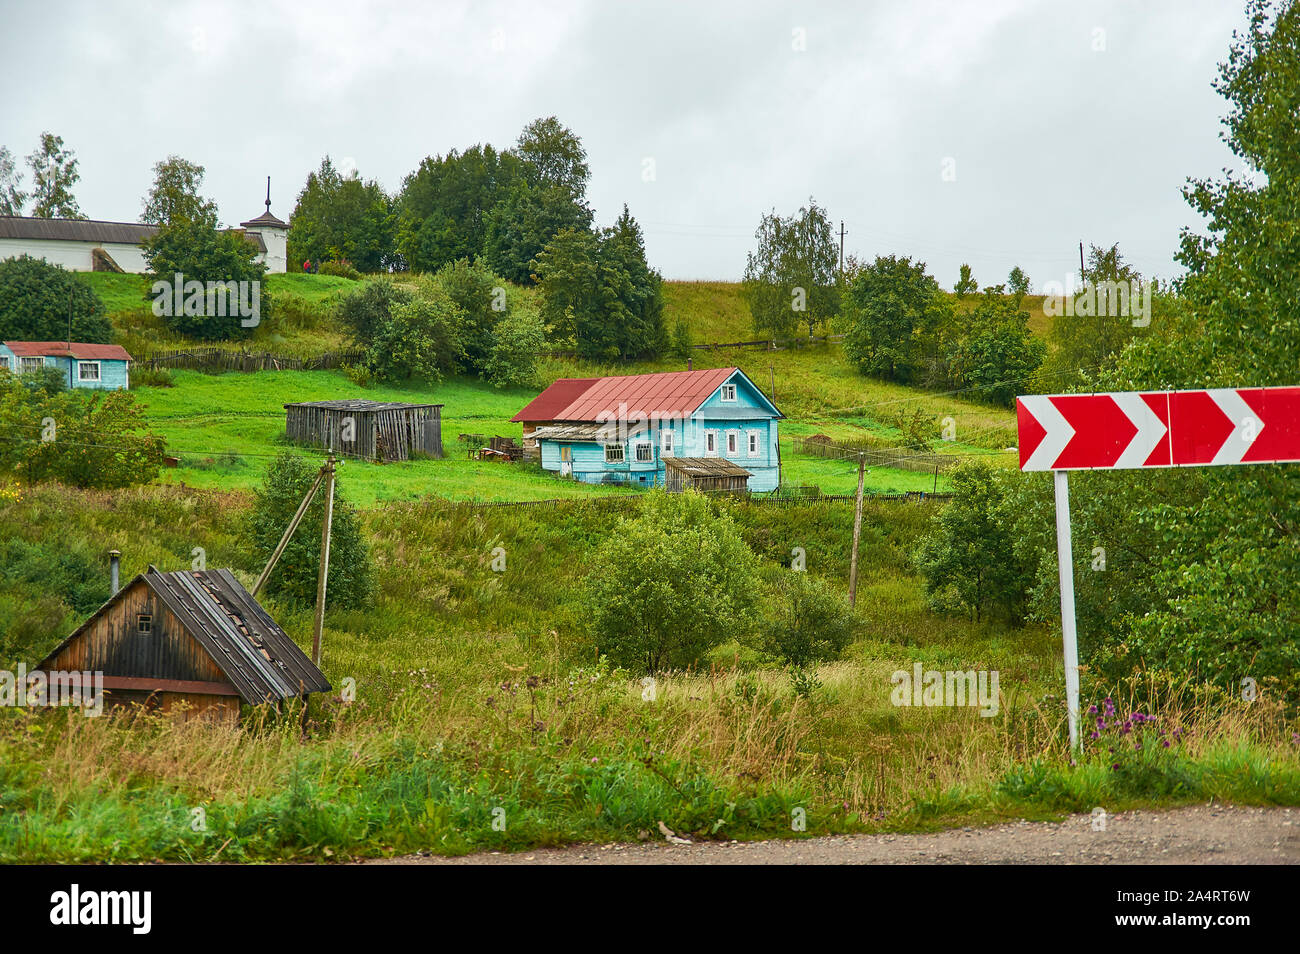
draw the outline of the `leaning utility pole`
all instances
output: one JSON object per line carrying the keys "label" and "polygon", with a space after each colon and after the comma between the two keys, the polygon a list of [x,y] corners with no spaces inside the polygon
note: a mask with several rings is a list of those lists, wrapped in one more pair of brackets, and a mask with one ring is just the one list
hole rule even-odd
{"label": "leaning utility pole", "polygon": [[313,484],[301,502],[299,507],[251,591],[251,596],[256,597],[266,583],[271,573],[304,516],[324,476],[326,467],[322,466]]}
{"label": "leaning utility pole", "polygon": [[321,659],[321,648],[329,565],[335,476],[335,458],[331,452],[322,470],[326,485],[325,509],[322,525],[322,538],[313,639],[313,663],[319,667]]}
{"label": "leaning utility pole", "polygon": [[858,460],[859,465],[853,534],[849,591],[850,604],[855,606],[858,572],[858,555],[862,514],[863,494],[865,467],[865,454],[859,451]]}

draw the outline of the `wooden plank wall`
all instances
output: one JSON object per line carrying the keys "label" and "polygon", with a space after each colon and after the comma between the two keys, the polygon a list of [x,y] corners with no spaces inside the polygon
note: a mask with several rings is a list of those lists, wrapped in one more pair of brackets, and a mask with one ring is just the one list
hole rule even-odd
{"label": "wooden plank wall", "polygon": [[[442,458],[440,407],[399,408],[378,410],[352,410],[335,408],[289,407],[286,411],[286,435],[290,441],[305,443],[370,460],[400,461],[409,460],[413,451],[435,458]],[[343,441],[344,420],[353,418],[353,442]]]}

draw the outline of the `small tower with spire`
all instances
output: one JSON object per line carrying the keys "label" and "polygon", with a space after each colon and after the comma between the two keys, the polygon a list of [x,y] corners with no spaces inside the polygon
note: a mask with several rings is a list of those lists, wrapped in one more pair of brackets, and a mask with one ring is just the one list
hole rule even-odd
{"label": "small tower with spire", "polygon": [[271,213],[270,178],[268,175],[264,213],[255,218],[239,224],[249,238],[261,244],[261,259],[268,267],[268,273],[285,273],[287,269],[287,237],[289,225]]}

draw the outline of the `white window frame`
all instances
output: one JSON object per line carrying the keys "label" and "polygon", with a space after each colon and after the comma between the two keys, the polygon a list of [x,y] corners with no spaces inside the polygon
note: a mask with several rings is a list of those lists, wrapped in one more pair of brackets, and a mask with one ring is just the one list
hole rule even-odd
{"label": "white window frame", "polygon": [[[101,362],[97,360],[79,360],[77,363],[77,382],[84,382],[88,381],[96,383],[102,383],[102,369]],[[90,366],[95,366],[95,377],[89,378],[84,376],[84,369]]]}
{"label": "white window frame", "polygon": [[[623,444],[605,444],[604,446],[606,463],[624,463],[626,460],[626,450]],[[612,452],[616,452],[617,456],[611,457]]]}
{"label": "white window frame", "polygon": [[759,440],[761,432],[752,430],[747,433],[747,453],[749,458],[757,458],[760,454],[760,445]]}
{"label": "white window frame", "polygon": [[737,399],[737,390],[735,384],[723,384],[721,387],[720,400],[724,403],[735,403]]}
{"label": "white window frame", "polygon": [[[637,463],[650,463],[654,462],[653,445],[650,441],[640,441],[635,444],[634,453],[634,461]],[[645,456],[641,457],[644,451]]]}
{"label": "white window frame", "polygon": [[716,443],[717,432],[712,430],[706,430],[704,434],[704,442],[705,456],[717,456],[717,441]]}
{"label": "white window frame", "polygon": [[27,373],[38,370],[46,365],[44,356],[19,356],[18,373]]}
{"label": "white window frame", "polygon": [[739,444],[737,431],[728,431],[726,435],[726,456],[731,457],[738,456],[738,448]]}
{"label": "white window frame", "polygon": [[661,456],[671,456],[674,452],[673,448],[674,438],[674,434],[673,429],[669,428],[661,431]]}

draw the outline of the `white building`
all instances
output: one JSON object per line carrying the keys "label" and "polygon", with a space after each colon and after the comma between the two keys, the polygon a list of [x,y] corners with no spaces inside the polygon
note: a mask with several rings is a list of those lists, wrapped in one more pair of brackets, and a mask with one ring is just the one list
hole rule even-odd
{"label": "white building", "polygon": [[[77,271],[117,271],[143,274],[148,271],[140,243],[158,230],[153,225],[92,220],[0,216],[0,260],[28,255]],[[270,212],[269,185],[266,212],[242,224],[239,230],[258,250],[257,260],[268,265],[268,273],[284,273],[287,269],[287,237],[289,226]]]}

